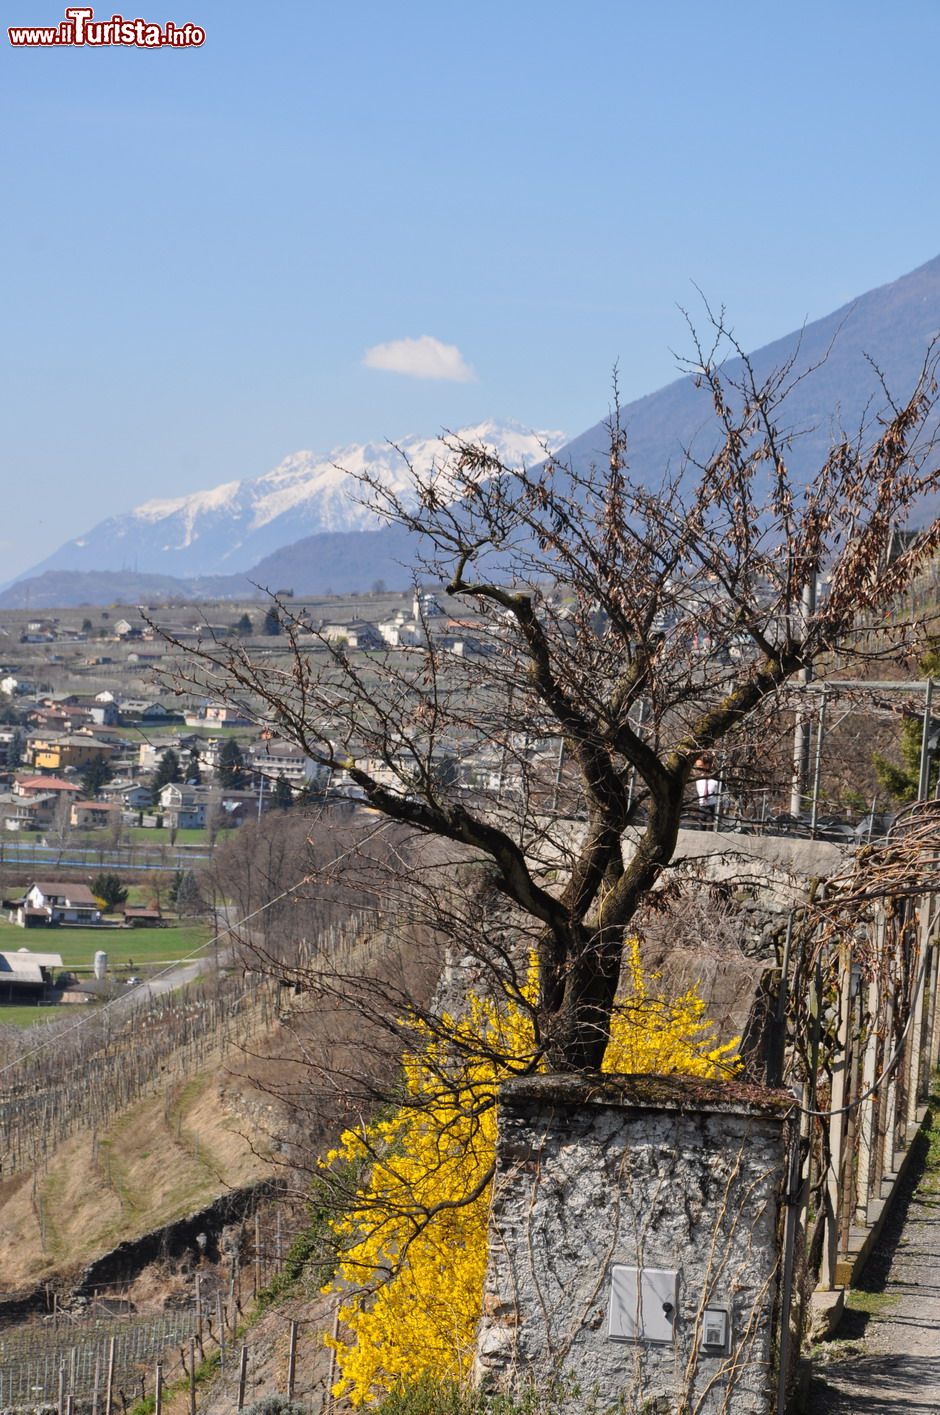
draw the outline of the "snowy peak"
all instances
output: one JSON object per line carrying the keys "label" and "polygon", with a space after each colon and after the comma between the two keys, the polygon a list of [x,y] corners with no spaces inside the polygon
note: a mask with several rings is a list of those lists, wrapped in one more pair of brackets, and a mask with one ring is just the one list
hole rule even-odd
{"label": "snowy peak", "polygon": [[[306,536],[322,532],[347,532],[376,529],[381,523],[375,512],[360,504],[361,478],[367,475],[407,498],[411,482],[409,465],[421,474],[446,465],[450,454],[444,438],[409,436],[395,443],[350,444],[323,453],[296,451],[258,478],[227,482],[183,497],[150,499],[123,515],[112,517],[65,545],[27,574],[33,575],[50,570],[128,570],[176,575],[209,575],[247,569],[263,557]],[[564,444],[561,432],[532,432],[515,423],[489,421],[454,431],[456,439],[484,445],[509,468],[534,464]]]}

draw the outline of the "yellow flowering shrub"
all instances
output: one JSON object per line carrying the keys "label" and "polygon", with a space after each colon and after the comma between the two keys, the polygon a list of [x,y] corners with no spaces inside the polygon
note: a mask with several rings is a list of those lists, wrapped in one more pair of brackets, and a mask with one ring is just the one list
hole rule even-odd
{"label": "yellow flowering shrub", "polygon": [[[406,1100],[390,1118],[377,1120],[362,1131],[346,1131],[325,1164],[343,1160],[366,1165],[366,1177],[353,1208],[333,1225],[343,1251],[338,1276],[329,1290],[340,1294],[340,1318],[353,1340],[335,1342],[341,1379],[334,1390],[359,1405],[429,1372],[439,1378],[460,1378],[469,1368],[480,1310],[487,1253],[488,1174],[494,1158],[496,1134],[495,1085],[533,1053],[532,1023],[522,1007],[501,1009],[475,999],[461,1024],[447,1018],[446,1029],[459,1040],[455,1047],[429,1037],[423,1050],[404,1057]],[[726,1075],[738,1069],[737,1041],[719,1044],[696,989],[669,1000],[656,989],[658,977],[644,974],[635,943],[629,956],[629,991],[615,1008],[604,1069],[611,1072],[678,1073],[707,1077]],[[498,1066],[494,1055],[513,1059]]]}

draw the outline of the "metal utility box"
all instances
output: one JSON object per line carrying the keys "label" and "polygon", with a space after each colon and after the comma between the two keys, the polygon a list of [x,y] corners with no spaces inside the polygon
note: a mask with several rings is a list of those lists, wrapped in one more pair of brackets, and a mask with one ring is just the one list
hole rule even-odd
{"label": "metal utility box", "polygon": [[608,1338],[612,1340],[672,1344],[678,1297],[678,1271],[641,1268],[614,1265],[611,1270],[611,1282],[609,1304]]}
{"label": "metal utility box", "polygon": [[710,1304],[703,1309],[701,1325],[700,1349],[703,1353],[722,1355],[728,1353],[731,1320],[729,1308]]}

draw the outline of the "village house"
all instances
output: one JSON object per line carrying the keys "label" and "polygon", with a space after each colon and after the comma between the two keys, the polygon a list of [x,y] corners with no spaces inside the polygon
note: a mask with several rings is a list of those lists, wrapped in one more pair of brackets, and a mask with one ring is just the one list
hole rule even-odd
{"label": "village house", "polygon": [[330,642],[345,643],[348,648],[360,650],[382,648],[384,643],[383,637],[376,626],[363,620],[354,620],[348,623],[327,623],[322,627],[321,635]]}
{"label": "village house", "polygon": [[[201,717],[197,717],[197,721],[207,727],[234,726],[249,726],[253,725],[251,721],[240,709],[228,704],[209,703],[205,707]],[[185,719],[189,724],[192,714],[187,714]]]}
{"label": "village house", "polygon": [[30,886],[23,898],[10,903],[10,921],[22,927],[60,926],[64,924],[96,925],[101,922],[100,908],[87,885],[70,882],[36,882]]}
{"label": "village house", "polygon": [[29,736],[27,755],[31,765],[39,770],[56,771],[69,768],[79,770],[93,762],[110,759],[115,750],[112,746],[84,733],[73,733],[60,736],[38,734]]}
{"label": "village house", "polygon": [[324,785],[329,777],[329,769],[316,763],[294,744],[275,739],[262,741],[251,746],[248,753],[251,769],[271,783],[282,777],[295,789],[300,789],[309,784]]}
{"label": "village house", "polygon": [[95,800],[80,800],[73,803],[70,808],[69,821],[72,826],[83,829],[108,826],[121,817],[122,806],[119,802]]}
{"label": "village house", "polygon": [[35,691],[35,686],[30,682],[18,678],[12,673],[0,679],[0,691],[9,696],[25,696]]}
{"label": "village house", "polygon": [[12,784],[14,794],[28,797],[43,794],[53,793],[57,798],[64,795],[75,797],[80,796],[81,788],[77,783],[52,776],[21,776],[15,778]]}
{"label": "village house", "polygon": [[173,750],[179,758],[181,770],[186,771],[189,757],[194,751],[199,758],[200,769],[205,765],[212,767],[217,756],[220,744],[219,739],[204,739],[195,734],[185,734],[173,733],[153,740],[140,743],[137,747],[137,765],[140,772],[146,774],[156,770],[164,753],[169,749]]}
{"label": "village house", "polygon": [[0,793],[0,822],[5,830],[13,831],[24,830],[46,830],[54,823],[59,797],[53,793],[20,795],[15,792]]}
{"label": "village house", "polygon": [[181,723],[184,719],[181,713],[156,700],[144,699],[127,699],[121,702],[121,721],[127,723],[157,724],[164,723]]}
{"label": "village house", "polygon": [[116,621],[113,627],[113,632],[115,637],[121,640],[138,639],[142,637],[142,627],[131,623],[125,617]]}
{"label": "village house", "polygon": [[123,779],[111,782],[102,789],[102,796],[106,801],[120,805],[123,810],[136,813],[150,808],[152,804],[152,793],[149,785]]}
{"label": "village house", "polygon": [[173,829],[186,829],[201,828],[205,826],[209,804],[207,788],[173,783],[163,786],[159,796],[159,808],[164,817],[164,826]]}
{"label": "village house", "polygon": [[424,624],[418,620],[408,617],[400,610],[389,620],[380,622],[376,627],[383,641],[391,647],[412,647],[426,644],[427,636]]}

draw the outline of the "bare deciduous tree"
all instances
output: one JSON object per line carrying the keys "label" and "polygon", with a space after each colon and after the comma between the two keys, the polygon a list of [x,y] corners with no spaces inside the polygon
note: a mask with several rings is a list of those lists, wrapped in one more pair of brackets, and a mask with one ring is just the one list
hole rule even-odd
{"label": "bare deciduous tree", "polygon": [[[719,317],[710,349],[697,342],[690,371],[710,396],[716,424],[712,451],[665,472],[659,487],[641,486],[630,476],[628,438],[615,407],[604,461],[585,470],[549,458],[534,469],[510,471],[485,448],[450,439],[450,458],[429,474],[414,474],[410,497],[367,481],[363,494],[383,515],[415,532],[421,577],[433,577],[461,607],[450,621],[426,601],[419,616],[417,647],[362,655],[310,632],[287,604],[278,603],[284,654],[257,658],[238,641],[185,650],[184,676],[205,691],[232,699],[342,778],[374,811],[419,833],[451,842],[473,889],[462,896],[409,879],[410,905],[486,969],[491,984],[531,1012],[536,1048],[526,1062],[566,1070],[601,1066],[627,938],[639,910],[674,857],[684,796],[704,756],[747,732],[750,742],[779,709],[781,689],[826,655],[886,652],[882,617],[940,545],[936,520],[892,556],[893,536],[939,483],[925,429],[936,394],[932,348],[911,395],[856,432],[835,439],[824,461],[805,482],[788,465],[798,433],[785,427],[787,393],[804,374],[789,362],[761,383]],[[538,996],[533,1001],[523,985],[528,951],[537,958]]]}

